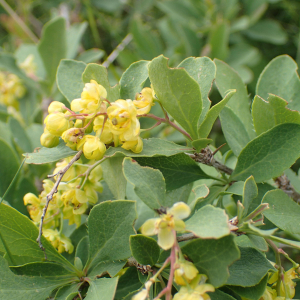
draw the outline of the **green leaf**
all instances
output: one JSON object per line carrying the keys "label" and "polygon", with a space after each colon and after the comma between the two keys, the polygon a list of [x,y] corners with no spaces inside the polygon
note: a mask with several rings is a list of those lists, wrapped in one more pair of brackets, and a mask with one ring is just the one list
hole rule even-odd
{"label": "green leaf", "polygon": [[43,28],[42,36],[40,42],[38,46],[38,50],[44,64],[45,69],[48,75],[47,80],[49,83],[50,88],[55,80],[57,68],[61,59],[65,58],[67,53],[66,38],[66,32],[65,19],[61,17],[53,19],[45,24]]}
{"label": "green leaf", "polygon": [[149,158],[136,157],[135,159],[140,165],[144,166],[148,166],[160,170],[164,177],[166,182],[166,186],[167,190],[171,190],[176,189],[187,184],[195,181],[201,179],[207,179],[211,177],[204,173],[197,163],[196,163],[187,155],[183,153],[167,157],[163,156],[157,157],[147,157]]}
{"label": "green leaf", "polygon": [[260,96],[255,96],[252,106],[252,113],[254,124],[255,130],[258,135],[280,124],[287,123],[291,123],[300,124],[300,113],[297,111],[293,111],[287,108],[287,102],[283,99],[273,94],[269,94],[268,98],[268,102],[259,97]]}
{"label": "green leaf", "polygon": [[198,134],[199,138],[205,138],[209,135],[215,121],[224,107],[236,92],[236,90],[229,90],[227,94],[225,95],[224,99],[212,107],[208,112],[205,118],[201,124],[198,129]]}
{"label": "green leaf", "polygon": [[22,300],[26,299],[35,300],[44,300],[48,298],[53,290],[65,284],[69,283],[70,279],[62,280],[60,277],[51,279],[47,279],[42,277],[36,276],[33,277],[21,276],[16,275],[10,271],[6,261],[0,255],[0,299],[7,299]]}
{"label": "green leaf", "polygon": [[229,268],[230,276],[226,284],[229,285],[246,287],[250,287],[258,284],[266,274],[270,271],[276,271],[276,270],[264,255],[256,249],[248,247],[240,247],[241,254],[241,258],[233,263]]}
{"label": "green leaf", "polygon": [[142,60],[137,62],[130,65],[123,74],[120,80],[120,98],[123,99],[135,99],[135,95],[140,92],[143,87],[144,84],[148,77],[148,68],[149,61]]}
{"label": "green leaf", "polygon": [[103,177],[108,186],[115,198],[121,200],[121,199],[125,199],[126,189],[126,185],[127,183],[122,170],[122,164],[124,157],[111,157],[103,162],[102,164],[103,170]]}
{"label": "green leaf", "polygon": [[249,234],[247,235],[250,241],[255,248],[259,250],[264,252],[268,251],[268,245],[267,243],[263,237],[251,234]]}
{"label": "green leaf", "polygon": [[207,205],[196,211],[194,215],[186,221],[186,230],[192,232],[200,238],[205,239],[211,239],[209,238],[217,239],[221,238],[230,234],[230,230],[228,224],[228,217],[224,209],[217,208],[211,205]]}
{"label": "green leaf", "polygon": [[275,225],[281,229],[290,233],[295,234],[300,234],[300,221],[299,223],[300,206],[295,202],[282,190],[276,189],[266,193],[262,201],[264,203],[269,203],[269,209],[264,211],[263,214],[266,217]]}
{"label": "green leaf", "polygon": [[226,107],[221,111],[220,116],[221,124],[223,133],[228,144],[235,155],[238,156],[242,150],[251,140],[251,139],[242,121],[234,112],[231,108],[227,107]]}
{"label": "green leaf", "polygon": [[132,151],[126,150],[120,147],[111,147],[106,151],[105,156],[110,157],[116,155],[121,156],[138,157],[142,157],[165,156],[171,156],[179,153],[190,152],[194,150],[189,147],[182,146],[169,141],[163,139],[153,138],[148,139],[143,139],[143,150],[139,153],[133,153]]}
{"label": "green leaf", "polygon": [[211,25],[211,29],[209,39],[209,45],[211,50],[210,53],[210,57],[225,60],[228,54],[228,49],[230,29],[229,23],[226,21],[219,21],[218,23],[212,26]]}
{"label": "green leaf", "polygon": [[77,23],[73,24],[67,29],[66,36],[67,51],[66,58],[70,58],[71,59],[75,58],[75,57],[78,52],[80,44],[80,42],[85,31],[89,23],[85,22],[81,22],[83,23]]}
{"label": "green leaf", "polygon": [[123,165],[123,171],[126,178],[133,186],[134,184],[134,190],[137,196],[149,207],[153,209],[157,209],[164,205],[165,196],[166,192],[166,186],[164,178],[161,172],[157,170],[147,167],[141,167],[138,163],[134,162],[129,158],[125,158]]}
{"label": "green leaf", "polygon": [[258,22],[253,26],[244,32],[247,36],[255,40],[264,42],[268,42],[275,45],[283,45],[287,42],[288,38],[287,34],[284,29],[278,21],[269,19],[265,19]]}
{"label": "green leaf", "polygon": [[296,62],[288,55],[282,55],[273,59],[265,68],[260,75],[257,83],[256,90],[256,94],[264,99],[268,99],[268,93],[271,93],[280,97],[284,99],[289,102],[288,108],[300,111],[300,84],[299,77],[297,71],[298,67]]}
{"label": "green leaf", "polygon": [[223,98],[229,89],[236,89],[236,92],[227,105],[234,113],[243,124],[251,140],[255,137],[255,133],[253,129],[252,119],[250,112],[250,103],[247,90],[245,85],[240,77],[235,70],[225,63],[217,59],[214,60],[217,68],[216,79],[216,85]]}
{"label": "green leaf", "polygon": [[95,266],[91,272],[88,272],[88,274],[89,278],[93,278],[102,276],[107,273],[108,273],[110,277],[114,277],[117,275],[127,262],[127,258],[126,260],[116,261],[109,261],[101,262],[97,265]]}
{"label": "green leaf", "polygon": [[64,286],[58,290],[55,296],[55,300],[73,300],[76,295],[78,295],[78,291],[82,283],[72,283],[72,284]]}
{"label": "green leaf", "polygon": [[296,124],[290,124],[281,124],[262,134],[253,140],[243,149],[238,158],[238,161],[235,170],[231,176],[231,180],[244,180],[253,174],[256,182],[260,182],[279,176],[295,162],[299,156],[300,140],[300,125]]}
{"label": "green leaf", "polygon": [[248,212],[250,206],[254,198],[255,199],[257,197],[258,193],[258,189],[253,176],[250,176],[245,182],[243,190],[243,196],[242,203],[244,207],[244,215],[242,216],[246,216]]}
{"label": "green leaf", "polygon": [[219,287],[225,284],[229,276],[228,267],[230,265],[241,256],[238,247],[235,245],[234,240],[232,235],[230,235],[219,239],[197,239],[188,243],[182,247],[182,252],[188,256],[193,262],[201,274],[205,274],[209,277],[209,282],[216,287]]}
{"label": "green leaf", "polygon": [[119,85],[112,87],[110,85],[108,78],[107,70],[104,66],[93,63],[89,64],[88,64],[83,74],[82,75],[82,79],[84,83],[88,83],[91,81],[89,80],[94,80],[105,88],[107,92],[107,99],[111,102],[115,101],[115,100],[119,99]]}
{"label": "green leaf", "polygon": [[149,77],[157,96],[159,100],[170,115],[190,134],[193,139],[197,139],[197,125],[202,109],[202,99],[200,89],[198,83],[183,69],[170,69],[167,64],[167,60],[164,56],[160,56],[150,61],[149,68]]}
{"label": "green leaf", "polygon": [[156,264],[160,255],[160,249],[156,241],[152,238],[144,236],[144,235],[139,234],[137,235],[130,236],[130,246],[133,257],[137,260],[137,262],[143,265],[148,265],[152,266]]}
{"label": "green leaf", "polygon": [[79,258],[81,262],[83,267],[86,265],[88,257],[89,251],[89,240],[88,236],[86,236],[81,239],[76,248],[75,259],[78,258]]}
{"label": "green leaf", "polygon": [[249,300],[259,300],[262,296],[266,288],[266,287],[268,280],[268,275],[266,275],[257,285],[249,287],[235,286],[228,286],[229,289],[236,293],[240,296],[245,298]]}
{"label": "green leaf", "polygon": [[189,57],[182,61],[178,66],[178,68],[182,67],[187,71],[189,75],[197,81],[200,87],[201,94],[203,102],[202,112],[198,121],[198,126],[202,123],[210,107],[211,103],[208,97],[210,91],[212,86],[213,81],[216,75],[216,67],[214,62],[210,58],[206,57]]}
{"label": "green leaf", "polygon": [[63,59],[61,60],[57,70],[57,85],[60,91],[71,104],[72,99],[73,100],[81,97],[81,94],[84,87],[84,83],[82,81],[82,74],[86,67],[85,63],[72,60]]}
{"label": "green leaf", "polygon": [[43,164],[53,162],[55,162],[59,160],[68,157],[73,156],[78,152],[73,150],[72,150],[68,147],[65,144],[63,140],[60,140],[60,142],[58,146],[53,148],[49,148],[43,147],[41,149],[37,149],[36,152],[30,153],[24,153],[23,156],[26,157],[26,163],[31,164]]}
{"label": "green leaf", "polygon": [[105,51],[98,49],[93,48],[88,50],[87,50],[79,54],[77,58],[78,61],[82,61],[86,63],[94,63],[98,61],[105,55]]}
{"label": "green leaf", "polygon": [[86,295],[85,300],[103,300],[101,299],[109,300],[113,300],[116,290],[118,282],[118,277],[114,277],[116,278],[104,278],[96,279],[92,281],[89,282],[90,286]]}
{"label": "green leaf", "polygon": [[88,219],[88,224],[90,245],[89,254],[88,269],[90,270],[100,262],[127,259],[131,254],[129,243],[129,236],[135,234],[133,227],[133,223],[136,218],[135,202],[127,200],[125,201],[115,200],[117,201],[109,201],[103,202],[96,206],[92,209]]}
{"label": "green leaf", "polygon": [[211,139],[204,138],[200,139],[192,141],[192,144],[194,148],[195,148],[197,153],[198,153],[209,144],[212,143],[213,140]]}
{"label": "green leaf", "polygon": [[168,207],[172,207],[173,205],[174,204],[181,201],[187,203],[188,201],[189,196],[191,192],[193,185],[194,184],[190,183],[181,187],[180,188],[169,191],[166,193],[166,197],[163,203],[163,206]]}
{"label": "green leaf", "polygon": [[14,118],[10,117],[9,120],[9,126],[13,136],[14,141],[18,147],[22,149],[23,151],[28,152],[32,151],[33,149],[31,142],[24,128],[19,122],[19,121]]}
{"label": "green leaf", "polygon": [[236,298],[234,298],[228,294],[224,292],[217,289],[213,292],[209,292],[207,293],[210,297],[211,300],[236,300]]}
{"label": "green leaf", "polygon": [[0,188],[0,197],[2,197],[15,175],[19,167],[20,162],[15,152],[7,142],[5,142],[1,137],[0,139],[0,159],[1,163],[0,174],[0,183],[1,181]]}
{"label": "green leaf", "polygon": [[[16,266],[31,262],[44,261],[44,252],[39,247],[36,241],[38,234],[38,229],[33,222],[13,208],[1,203],[0,208],[0,217],[1,221],[0,226],[0,232],[13,257]],[[60,255],[46,239],[42,236],[42,243],[45,248],[48,259],[62,264],[65,267],[71,270],[75,269],[64,257]],[[5,252],[3,245],[0,238],[0,251]]]}

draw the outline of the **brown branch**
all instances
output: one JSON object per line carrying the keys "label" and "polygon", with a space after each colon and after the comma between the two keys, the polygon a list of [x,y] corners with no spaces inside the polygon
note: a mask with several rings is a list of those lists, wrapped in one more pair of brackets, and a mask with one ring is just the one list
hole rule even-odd
{"label": "brown branch", "polygon": [[[56,174],[54,174],[58,176],[54,185],[52,189],[49,193],[46,198],[46,203],[43,209],[43,211],[39,227],[39,233],[38,237],[36,241],[38,242],[40,248],[44,251],[45,258],[47,261],[47,256],[44,248],[41,241],[42,233],[42,229],[44,221],[45,216],[50,202],[53,198],[53,196],[57,191],[58,186],[62,179],[64,175],[72,165],[73,163],[79,159],[83,152],[80,150],[67,165]],[[51,175],[47,177],[54,177]]]}
{"label": "brown branch", "polygon": [[289,181],[288,177],[284,174],[280,176],[276,178],[275,177],[275,182],[279,189],[283,190],[288,196],[292,198],[295,202],[300,203],[300,195],[294,188],[291,184],[290,179]]}
{"label": "brown branch", "polygon": [[225,165],[222,164],[218,161],[214,159],[214,154],[209,147],[205,147],[207,148],[203,148],[200,153],[188,154],[191,158],[197,162],[205,164],[213,167],[219,171],[227,174],[230,175],[232,174],[233,170]]}

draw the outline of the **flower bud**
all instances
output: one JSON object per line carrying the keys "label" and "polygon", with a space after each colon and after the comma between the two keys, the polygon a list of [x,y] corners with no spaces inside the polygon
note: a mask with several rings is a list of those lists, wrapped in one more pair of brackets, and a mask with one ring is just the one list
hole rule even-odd
{"label": "flower bud", "polygon": [[51,114],[56,112],[60,112],[62,113],[66,111],[66,109],[62,108],[66,106],[61,102],[57,101],[56,101],[52,101],[49,106],[48,109],[48,113]]}
{"label": "flower bud", "polygon": [[81,128],[71,128],[62,133],[62,139],[65,141],[66,145],[72,149],[72,150],[76,150],[77,146],[79,142],[82,138],[84,136],[85,130]]}
{"label": "flower bud", "polygon": [[179,268],[175,270],[174,277],[174,281],[179,285],[186,285],[186,284],[191,282],[197,275],[199,273],[197,269],[194,265],[194,264],[188,261],[184,261],[179,263]]}
{"label": "flower bud", "polygon": [[82,149],[84,154],[87,159],[93,159],[97,160],[101,159],[104,155],[106,151],[106,148],[104,143],[100,141],[98,137],[90,135],[87,135],[83,137],[83,138],[79,143],[77,149],[77,150],[81,150]]}
{"label": "flower bud", "polygon": [[41,135],[40,140],[41,145],[48,148],[56,147],[59,143],[59,137],[52,134],[45,128],[44,133]]}
{"label": "flower bud", "polygon": [[[122,144],[122,148],[133,151],[135,153],[140,153],[143,149],[143,142],[141,138],[139,137],[138,137],[135,139],[130,141],[126,141]],[[120,136],[120,138],[122,142],[122,138]]]}
{"label": "flower bud", "polygon": [[60,113],[54,113],[50,114],[46,117],[44,122],[46,125],[47,130],[52,134],[56,136],[61,136],[63,132],[67,130],[70,126],[70,123],[68,119],[64,114],[59,112]]}
{"label": "flower bud", "polygon": [[154,105],[153,102],[153,91],[151,88],[147,87],[148,88],[144,88],[141,92],[136,95],[136,100],[133,101],[134,105],[137,107],[137,111],[138,115],[147,114],[151,110],[151,106]]}

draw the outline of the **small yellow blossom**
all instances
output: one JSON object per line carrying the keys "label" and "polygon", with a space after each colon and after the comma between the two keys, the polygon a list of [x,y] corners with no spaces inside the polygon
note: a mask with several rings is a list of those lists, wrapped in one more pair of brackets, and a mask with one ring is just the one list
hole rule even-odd
{"label": "small yellow blossom", "polygon": [[112,143],[114,139],[114,135],[113,134],[110,130],[110,120],[106,120],[106,121],[103,128],[104,118],[104,116],[102,115],[98,116],[97,116],[94,121],[94,125],[93,129],[96,133],[96,135],[100,137],[100,139],[103,143],[108,144]]}
{"label": "small yellow blossom", "polygon": [[71,206],[73,209],[73,213],[76,214],[83,214],[86,210],[88,206],[87,204],[88,200],[88,197],[87,197],[85,192],[81,190],[77,189],[69,189],[63,193],[61,197],[63,202],[64,202],[65,206]]}
{"label": "small yellow blossom", "polygon": [[141,92],[136,95],[136,100],[133,100],[134,105],[137,107],[137,111],[138,115],[141,115],[149,113],[153,104],[153,91],[151,88],[147,87],[148,88],[144,88]]}
{"label": "small yellow blossom", "polygon": [[122,135],[120,136],[120,140],[122,143],[122,148],[133,151],[135,153],[140,153],[143,149],[143,143],[142,139],[138,136],[138,137],[132,140],[126,141],[122,140]]}
{"label": "small yellow blossom", "polygon": [[72,253],[74,249],[74,247],[72,244],[70,239],[61,234],[56,230],[50,229],[45,229],[43,232],[43,234],[51,243],[58,251],[60,253],[64,252]]}
{"label": "small yellow blossom", "polygon": [[147,281],[145,284],[145,288],[141,290],[135,295],[132,298],[132,300],[145,300],[149,298],[149,294],[150,288],[152,284],[152,282],[151,281]]}
{"label": "small yellow blossom", "polygon": [[37,70],[37,66],[35,62],[34,61],[34,57],[31,53],[30,55],[28,55],[24,61],[19,65],[21,69],[23,69],[26,74],[30,77],[34,77]]}
{"label": "small yellow blossom", "polygon": [[179,262],[179,268],[176,269],[174,275],[174,281],[179,285],[186,285],[186,284],[191,282],[197,275],[199,272],[192,262],[190,262],[185,260],[181,262]]}
{"label": "small yellow blossom", "polygon": [[52,134],[45,128],[44,131],[45,132],[41,135],[40,140],[41,145],[45,147],[50,148],[56,147],[59,143],[59,137]]}
{"label": "small yellow blossom", "polygon": [[106,108],[106,106],[104,102],[103,104],[103,100],[107,98],[107,92],[105,88],[94,80],[91,80],[90,83],[86,83],[82,93],[81,94],[81,98],[77,99],[74,99],[71,103],[71,109],[76,112],[91,114],[95,113],[99,111],[101,112],[105,112]]}
{"label": "small yellow blossom", "polygon": [[172,208],[168,209],[166,214],[161,214],[159,218],[155,218],[147,220],[142,226],[141,229],[142,234],[149,236],[158,234],[158,244],[162,249],[167,250],[173,246],[175,242],[175,238],[174,231],[180,231],[180,232],[185,230],[185,223],[181,220],[186,218],[190,215],[191,211],[189,207],[186,203],[182,202],[178,202],[173,205]]}
{"label": "small yellow blossom", "polygon": [[214,292],[215,288],[210,284],[206,284],[205,282],[207,279],[206,275],[200,275],[200,274],[196,276],[196,277],[190,284],[189,286],[182,286],[179,291],[179,292],[175,294],[173,300],[209,300],[211,299],[207,293],[208,292]]}
{"label": "small yellow blossom", "polygon": [[41,217],[43,208],[43,204],[41,204],[41,200],[35,195],[31,193],[28,193],[24,196],[23,201],[24,199],[24,204],[27,205],[27,209],[29,213],[31,219],[35,222],[39,222]]}
{"label": "small yellow blossom", "polygon": [[135,139],[139,135],[140,129],[140,125],[139,121],[136,116],[137,116],[137,110],[133,104],[132,100],[124,100],[120,99],[110,105],[107,109],[107,115],[110,120],[109,125],[110,123],[110,130],[114,135],[118,135],[123,134],[123,139],[127,141]]}
{"label": "small yellow blossom", "polygon": [[104,155],[106,151],[106,147],[104,143],[100,141],[98,137],[90,135],[87,135],[82,138],[78,144],[77,150],[83,150],[84,156],[88,159],[93,159],[97,160],[101,159]]}
{"label": "small yellow blossom", "polygon": [[44,122],[46,125],[47,130],[52,134],[56,136],[61,136],[63,132],[70,128],[71,126],[70,122],[64,113],[63,113],[57,112],[59,113],[52,113],[47,116],[44,121]]}
{"label": "small yellow blossom", "polygon": [[70,147],[71,149],[76,150],[79,142],[83,137],[85,132],[85,130],[81,128],[71,128],[63,132],[62,137],[62,138],[66,144],[66,146]]}
{"label": "small yellow blossom", "polygon": [[58,112],[64,113],[66,110],[62,107],[64,107],[64,104],[62,102],[56,101],[52,101],[49,106],[48,109],[48,113],[50,114]]}

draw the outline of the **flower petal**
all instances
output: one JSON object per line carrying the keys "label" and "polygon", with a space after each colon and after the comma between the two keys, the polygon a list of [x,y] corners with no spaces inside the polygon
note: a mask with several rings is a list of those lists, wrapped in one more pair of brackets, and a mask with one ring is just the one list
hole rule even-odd
{"label": "flower petal", "polygon": [[184,219],[188,217],[190,215],[191,211],[190,207],[185,203],[183,202],[177,202],[179,203],[175,203],[168,211],[168,213],[172,214],[175,218]]}
{"label": "flower petal", "polygon": [[159,220],[160,222],[160,219],[158,218],[151,218],[153,219],[149,219],[142,225],[141,229],[141,233],[144,235],[151,236],[157,234],[156,225]]}
{"label": "flower petal", "polygon": [[174,245],[175,241],[175,237],[174,233],[172,229],[168,227],[164,228],[161,228],[158,233],[158,244],[162,249],[167,250],[171,248]]}

